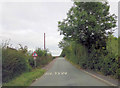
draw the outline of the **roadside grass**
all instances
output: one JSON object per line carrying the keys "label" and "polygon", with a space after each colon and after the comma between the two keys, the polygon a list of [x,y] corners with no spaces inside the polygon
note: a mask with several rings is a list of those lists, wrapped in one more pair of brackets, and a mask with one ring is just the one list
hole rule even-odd
{"label": "roadside grass", "polygon": [[42,76],[46,71],[46,70],[41,69],[37,68],[35,69],[30,72],[26,72],[24,73],[18,77],[17,77],[9,82],[2,85],[4,86],[2,87],[7,86],[30,86],[32,82],[36,80],[38,78]]}

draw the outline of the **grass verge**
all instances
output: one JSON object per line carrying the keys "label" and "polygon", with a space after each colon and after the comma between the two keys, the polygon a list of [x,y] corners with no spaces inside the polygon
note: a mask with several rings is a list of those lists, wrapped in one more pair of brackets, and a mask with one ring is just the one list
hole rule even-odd
{"label": "grass verge", "polygon": [[23,73],[23,74],[18,77],[17,77],[9,82],[2,85],[5,86],[30,86],[31,83],[37,79],[35,78],[38,78],[42,76],[46,71],[46,70],[35,68],[37,69],[35,69],[30,72]]}

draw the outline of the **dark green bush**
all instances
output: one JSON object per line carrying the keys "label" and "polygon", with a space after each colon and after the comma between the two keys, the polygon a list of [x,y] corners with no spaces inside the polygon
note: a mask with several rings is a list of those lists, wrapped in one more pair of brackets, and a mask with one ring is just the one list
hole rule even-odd
{"label": "dark green bush", "polygon": [[[2,79],[3,83],[8,82],[17,76],[18,76],[24,72],[31,71],[33,67],[34,70],[35,66],[34,59],[33,60],[32,54],[33,52],[28,51],[27,46],[23,47],[22,47],[21,43],[20,45],[19,43],[20,47],[19,49],[12,48],[9,43],[9,41],[7,44],[7,40],[4,44],[3,42],[2,49]],[[52,60],[52,56],[51,54],[46,51],[48,50],[41,50],[39,47],[36,51],[38,55],[37,60],[36,58],[37,66],[38,67],[43,66],[47,64]]]}
{"label": "dark green bush", "polygon": [[17,76],[26,71],[29,71],[30,69],[29,64],[27,62],[27,56],[25,56],[22,52],[12,48],[6,47],[8,48],[3,48],[2,51],[2,75],[3,73],[2,78],[3,82],[7,82]]}
{"label": "dark green bush", "polygon": [[[36,59],[36,66],[38,67],[42,67],[47,64],[51,61],[52,61],[53,58],[51,54],[47,52],[49,51],[45,50],[42,50],[39,48],[36,50],[35,50],[38,55]],[[34,61],[32,57],[29,61],[31,66],[34,67]]]}
{"label": "dark green bush", "polygon": [[[35,66],[33,57],[29,57],[29,64],[33,69],[34,67]],[[32,56],[32,55],[31,54],[31,56]]]}
{"label": "dark green bush", "polygon": [[[120,69],[119,65],[120,59],[120,48],[119,48],[119,51],[118,48],[118,44],[119,45],[119,46],[120,47],[120,45],[118,42],[118,38],[116,38],[112,36],[111,37],[110,36],[106,42],[106,49],[103,48],[105,47],[99,48],[101,49],[96,49],[94,45],[91,49],[87,49],[86,47],[79,43],[79,44],[76,42],[69,42],[69,46],[65,47],[62,52],[61,55],[62,56],[64,56],[65,55],[67,59],[68,59],[73,62],[73,63],[78,64],[83,68],[86,68],[102,72],[105,75],[111,75],[115,77],[116,78],[120,77]],[[120,39],[119,41],[120,43]]]}

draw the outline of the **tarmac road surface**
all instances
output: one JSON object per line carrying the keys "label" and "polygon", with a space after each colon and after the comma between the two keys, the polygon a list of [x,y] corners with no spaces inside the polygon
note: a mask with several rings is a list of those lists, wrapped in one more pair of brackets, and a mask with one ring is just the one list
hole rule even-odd
{"label": "tarmac road surface", "polygon": [[63,58],[61,57],[62,58],[57,58],[53,65],[42,77],[38,79],[30,85],[33,86],[111,86],[91,76],[79,69],[78,69],[71,64]]}

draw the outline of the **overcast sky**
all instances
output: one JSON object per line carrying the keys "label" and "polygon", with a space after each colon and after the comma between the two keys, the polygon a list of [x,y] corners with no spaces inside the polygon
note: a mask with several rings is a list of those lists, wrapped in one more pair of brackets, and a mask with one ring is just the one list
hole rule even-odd
{"label": "overcast sky", "polygon": [[[23,46],[27,45],[30,50],[34,50],[39,47],[43,49],[43,34],[46,33],[46,46],[52,54],[53,55],[60,55],[61,51],[58,46],[59,41],[61,41],[63,37],[64,36],[59,35],[58,28],[58,21],[61,21],[66,18],[66,14],[71,7],[72,7],[73,3],[72,1],[66,2],[57,2],[53,1],[55,2],[8,2],[0,3],[1,8],[0,9],[0,40],[5,40],[11,39],[11,44],[16,47],[19,45],[17,44],[22,44]],[[111,14],[115,13],[118,17],[118,5],[117,1],[115,2],[109,2],[110,6],[111,6],[110,11]],[[115,36],[119,36],[118,35],[117,29],[114,34]],[[1,44],[2,41],[0,41]],[[109,0],[111,1],[113,0]]]}

